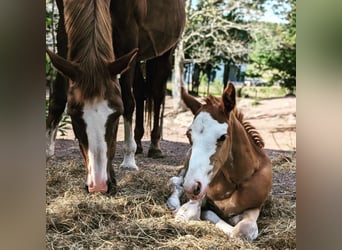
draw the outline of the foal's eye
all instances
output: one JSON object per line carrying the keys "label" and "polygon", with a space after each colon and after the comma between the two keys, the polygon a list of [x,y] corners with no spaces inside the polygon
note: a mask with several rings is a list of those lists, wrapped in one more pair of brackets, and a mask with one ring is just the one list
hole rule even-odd
{"label": "foal's eye", "polygon": [[223,142],[226,138],[226,134],[222,135],[220,138],[219,137],[217,141],[219,142]]}

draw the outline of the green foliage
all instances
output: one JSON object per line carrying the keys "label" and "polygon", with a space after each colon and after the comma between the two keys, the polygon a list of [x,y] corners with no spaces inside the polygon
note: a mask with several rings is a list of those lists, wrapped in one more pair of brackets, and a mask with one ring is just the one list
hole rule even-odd
{"label": "green foliage", "polygon": [[[71,126],[71,120],[70,116],[63,114],[62,118],[58,126],[58,132],[60,132],[62,136],[66,135],[67,131],[70,130]],[[46,99],[45,106],[45,115],[47,119],[49,106],[49,101],[50,100]]]}
{"label": "green foliage", "polygon": [[246,62],[248,50],[248,43],[251,38],[250,30],[253,29],[254,23],[248,21],[244,18],[246,13],[260,13],[262,4],[266,0],[242,0],[237,4],[228,1],[206,0],[202,0],[196,1],[196,6],[192,5],[190,0],[187,10],[187,20],[183,39],[185,43],[185,56],[186,60],[197,63],[205,64],[209,64],[213,67],[221,63],[226,63],[230,61],[238,63]]}
{"label": "green foliage", "polygon": [[292,8],[287,13],[287,24],[267,24],[269,23],[259,24],[266,26],[268,35],[258,34],[253,42],[252,51],[249,55],[250,65],[247,74],[251,77],[262,77],[267,80],[272,84],[277,83],[286,88],[292,93],[295,91],[296,83],[296,0],[286,0],[286,3]]}
{"label": "green foliage", "polygon": [[270,87],[260,87],[262,86],[254,87],[245,87],[247,86],[241,87],[240,86],[236,87],[236,92],[240,92],[240,96],[244,98],[248,98],[261,99],[266,98],[283,97],[287,95],[289,91],[286,88],[274,86]]}

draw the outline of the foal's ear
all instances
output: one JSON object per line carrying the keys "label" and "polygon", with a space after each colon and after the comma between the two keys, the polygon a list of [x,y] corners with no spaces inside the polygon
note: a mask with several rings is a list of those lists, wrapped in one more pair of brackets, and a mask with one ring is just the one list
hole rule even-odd
{"label": "foal's ear", "polygon": [[119,58],[113,62],[108,65],[108,68],[111,76],[114,77],[119,74],[122,74],[128,70],[132,63],[138,52],[138,48],[135,48],[130,52]]}
{"label": "foal's ear", "polygon": [[46,51],[50,58],[52,64],[57,71],[67,77],[74,81],[75,81],[79,72],[79,68],[77,64],[67,60],[48,49],[46,49]]}
{"label": "foal's ear", "polygon": [[181,97],[184,102],[186,105],[192,112],[195,115],[200,108],[201,108],[202,104],[198,101],[192,96],[188,94],[184,88],[185,87],[181,87]]}
{"label": "foal's ear", "polygon": [[236,93],[234,85],[230,82],[229,82],[228,86],[227,86],[222,95],[222,101],[223,107],[226,113],[228,113],[232,110],[233,110],[236,104]]}

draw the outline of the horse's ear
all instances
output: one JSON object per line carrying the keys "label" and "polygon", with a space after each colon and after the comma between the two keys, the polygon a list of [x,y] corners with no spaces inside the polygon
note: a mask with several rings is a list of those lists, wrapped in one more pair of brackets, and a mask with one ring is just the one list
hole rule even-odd
{"label": "horse's ear", "polygon": [[79,72],[79,68],[78,65],[72,62],[67,60],[48,49],[46,49],[46,51],[50,58],[52,64],[57,71],[67,77],[74,81],[75,81]]}
{"label": "horse's ear", "polygon": [[138,48],[136,48],[132,50],[132,51],[121,57],[116,60],[108,65],[108,68],[110,73],[112,77],[114,77],[119,74],[122,74],[128,70],[131,65],[132,62],[136,56],[138,52]]}
{"label": "horse's ear", "polygon": [[184,87],[181,87],[181,97],[185,104],[192,112],[195,115],[197,112],[202,106],[202,104],[196,99],[192,96],[187,93]]}
{"label": "horse's ear", "polygon": [[236,93],[234,85],[230,82],[229,82],[228,86],[227,86],[222,95],[222,101],[223,107],[224,109],[227,114],[232,110],[233,110],[236,104]]}

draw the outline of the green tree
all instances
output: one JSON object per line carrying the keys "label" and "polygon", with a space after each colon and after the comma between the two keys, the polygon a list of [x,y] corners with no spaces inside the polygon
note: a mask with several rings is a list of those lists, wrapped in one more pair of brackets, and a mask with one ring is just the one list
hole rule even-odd
{"label": "green tree", "polygon": [[[253,36],[254,40],[250,47],[251,51],[249,54],[249,68],[247,74],[252,77],[266,77],[270,82],[272,84],[276,82],[288,89],[292,94],[296,86],[296,4],[295,0],[287,0],[286,2],[272,1],[275,11],[279,15],[284,15],[286,12],[286,23],[278,24],[262,22],[258,24],[265,27],[265,34],[257,34]],[[288,8],[281,8],[285,6]]]}
{"label": "green tree", "polygon": [[273,57],[268,60],[267,64],[272,68],[276,69],[279,72],[273,75],[272,81],[279,81],[280,85],[287,88],[292,94],[296,87],[296,0],[288,0],[288,4],[290,5],[291,9],[287,14],[287,18],[288,23],[284,25],[283,34],[284,34],[283,39],[278,48],[277,53]]}

